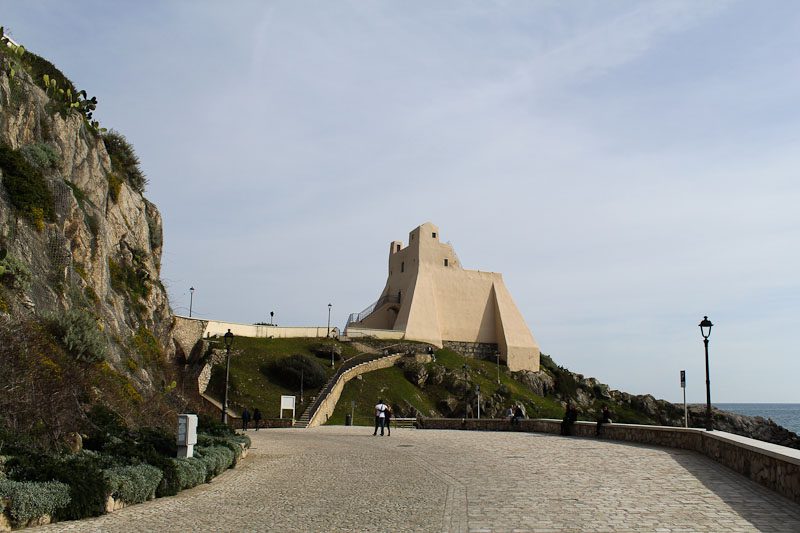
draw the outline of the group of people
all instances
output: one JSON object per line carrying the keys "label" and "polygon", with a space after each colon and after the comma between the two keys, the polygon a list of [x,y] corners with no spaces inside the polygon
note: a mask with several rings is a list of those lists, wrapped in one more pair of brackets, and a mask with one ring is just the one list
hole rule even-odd
{"label": "group of people", "polygon": [[[578,415],[578,409],[570,402],[568,402],[566,408],[564,417],[561,424],[561,435],[567,436],[572,435],[574,423],[577,421]],[[596,436],[602,435],[603,427],[604,425],[612,422],[611,418],[611,414],[608,406],[603,406],[601,413],[597,420],[596,431]]]}
{"label": "group of people", "polygon": [[380,399],[378,403],[375,407],[375,428],[372,436],[377,436],[378,429],[380,429],[380,435],[384,437],[384,429],[387,431],[387,437],[391,435],[390,425],[392,413],[390,407],[384,403],[383,399]]}
{"label": "group of people", "polygon": [[[250,422],[251,418],[251,414],[246,407],[244,408],[241,415],[242,423],[242,430],[246,431]],[[255,430],[258,431],[262,417],[260,410],[258,408],[254,408],[252,415],[252,420],[255,426]]]}
{"label": "group of people", "polygon": [[508,418],[512,425],[517,425],[521,419],[525,418],[524,413],[520,405],[510,405],[506,412],[506,417]]}

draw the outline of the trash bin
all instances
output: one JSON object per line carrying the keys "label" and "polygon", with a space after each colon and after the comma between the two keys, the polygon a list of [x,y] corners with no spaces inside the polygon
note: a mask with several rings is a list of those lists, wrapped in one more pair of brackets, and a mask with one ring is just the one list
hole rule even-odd
{"label": "trash bin", "polygon": [[352,426],[352,415],[350,414],[346,414],[345,421],[345,425],[348,426]]}

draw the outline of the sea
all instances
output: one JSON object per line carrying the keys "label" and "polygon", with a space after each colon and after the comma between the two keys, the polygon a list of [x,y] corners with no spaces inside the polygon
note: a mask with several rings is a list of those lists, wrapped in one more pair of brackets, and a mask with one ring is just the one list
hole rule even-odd
{"label": "sea", "polygon": [[777,424],[795,433],[800,435],[800,404],[794,403],[715,403],[714,406],[720,409],[743,415],[758,416],[771,419]]}

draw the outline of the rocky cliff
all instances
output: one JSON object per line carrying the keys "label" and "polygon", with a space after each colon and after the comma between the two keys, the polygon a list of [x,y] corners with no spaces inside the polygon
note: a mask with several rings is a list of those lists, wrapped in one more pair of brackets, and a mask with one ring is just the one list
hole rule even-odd
{"label": "rocky cliff", "polygon": [[[563,403],[569,401],[575,404],[586,420],[593,420],[598,417],[603,405],[608,405],[615,414],[613,418],[620,422],[655,424],[669,426],[684,426],[684,406],[655,398],[651,395],[634,395],[613,389],[594,378],[577,374],[555,364],[549,356],[543,355],[541,372],[521,372],[516,374],[518,379],[540,395],[552,395]],[[785,446],[800,449],[800,436],[775,423],[771,419],[741,415],[712,407],[712,422],[715,429]],[[705,405],[688,405],[688,427],[705,427]]]}
{"label": "rocky cliff", "polygon": [[75,88],[67,78],[45,60],[27,52],[13,53],[16,49],[4,42],[0,51],[0,255],[0,312],[8,317],[34,316],[45,319],[78,310],[95,319],[103,347],[104,358],[114,367],[133,376],[139,387],[146,389],[156,386],[151,369],[141,360],[143,351],[157,352],[167,357],[172,349],[170,330],[172,322],[167,294],[159,278],[162,237],[161,218],[157,208],[143,196],[144,181],[133,150],[121,135],[103,130],[91,117],[97,102]]}

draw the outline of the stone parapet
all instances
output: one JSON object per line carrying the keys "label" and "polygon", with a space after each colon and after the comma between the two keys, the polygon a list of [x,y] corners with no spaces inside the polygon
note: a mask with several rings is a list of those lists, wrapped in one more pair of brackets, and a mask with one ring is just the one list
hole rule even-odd
{"label": "stone parapet", "polygon": [[[706,431],[702,429],[628,424],[605,424],[599,438],[697,451],[793,501],[800,503],[800,451],[720,431]],[[553,419],[525,419],[514,425],[507,419],[445,419],[419,418],[416,426],[421,429],[469,430],[480,431],[516,431],[560,434],[561,421]],[[596,422],[576,422],[572,429],[573,436],[596,438]]]}

